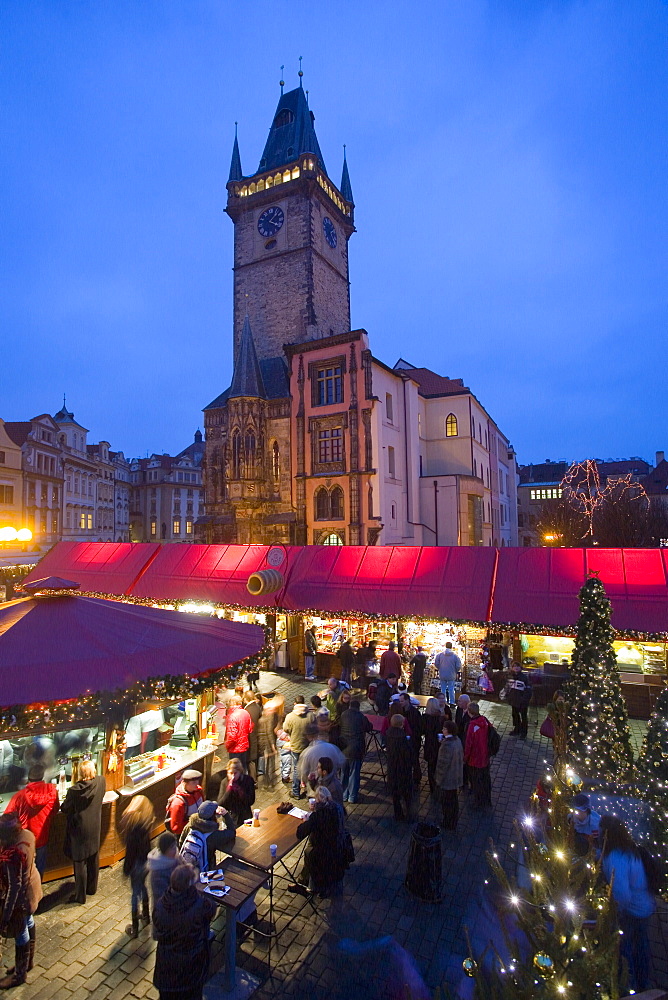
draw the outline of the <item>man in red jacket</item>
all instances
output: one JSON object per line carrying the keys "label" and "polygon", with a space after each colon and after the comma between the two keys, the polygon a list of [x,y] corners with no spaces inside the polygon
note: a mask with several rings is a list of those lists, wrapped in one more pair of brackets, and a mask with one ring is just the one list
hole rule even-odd
{"label": "man in red jacket", "polygon": [[202,773],[193,769],[188,769],[182,772],[181,780],[168,801],[168,830],[179,838],[190,817],[196,812],[203,801],[203,793],[201,783]]}
{"label": "man in red jacket", "polygon": [[464,761],[467,766],[475,805],[480,808],[491,806],[490,758],[488,748],[488,735],[489,723],[486,717],[480,715],[479,703],[471,702],[468,707],[470,722],[467,729],[464,753]]}
{"label": "man in red jacket", "polygon": [[35,837],[35,866],[43,878],[46,864],[50,826],[53,817],[59,808],[57,788],[54,784],[44,782],[45,767],[37,762],[30,769],[28,775],[28,783],[25,789],[15,794],[8,804],[5,811],[18,813],[21,827],[32,832]]}
{"label": "man in red jacket", "polygon": [[236,758],[240,760],[246,772],[248,770],[250,741],[249,737],[254,728],[253,722],[250,715],[242,706],[242,699],[238,696],[234,696],[230,701],[226,722],[226,731],[225,744],[230,758]]}
{"label": "man in red jacket", "polygon": [[402,661],[399,655],[396,651],[394,641],[390,641],[387,650],[381,655],[379,673],[380,678],[386,678],[392,673],[396,674],[398,678],[401,678]]}

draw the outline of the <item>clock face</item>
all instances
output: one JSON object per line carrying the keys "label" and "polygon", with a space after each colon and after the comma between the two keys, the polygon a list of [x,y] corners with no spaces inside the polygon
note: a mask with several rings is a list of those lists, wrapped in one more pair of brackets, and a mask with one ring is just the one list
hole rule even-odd
{"label": "clock face", "polygon": [[336,229],[332,221],[327,216],[323,220],[323,229],[326,240],[332,248],[336,248],[338,242]]}
{"label": "clock face", "polygon": [[284,214],[281,208],[277,206],[272,206],[265,210],[261,215],[257,224],[258,231],[262,237],[270,237],[275,235],[282,227],[284,223]]}

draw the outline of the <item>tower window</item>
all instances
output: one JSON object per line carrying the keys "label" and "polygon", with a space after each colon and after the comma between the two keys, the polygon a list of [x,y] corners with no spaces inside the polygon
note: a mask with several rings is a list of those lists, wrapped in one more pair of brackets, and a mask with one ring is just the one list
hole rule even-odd
{"label": "tower window", "polygon": [[317,373],[317,405],[327,405],[335,403],[341,403],[343,400],[343,388],[342,367],[339,365],[319,369]]}
{"label": "tower window", "polygon": [[241,479],[241,437],[239,432],[235,432],[232,442],[232,479]]}
{"label": "tower window", "polygon": [[254,471],[256,455],[256,440],[255,435],[251,432],[246,432],[244,447],[245,457],[246,474],[252,476]]}
{"label": "tower window", "polygon": [[273,477],[277,482],[280,477],[280,455],[278,443],[274,441],[272,448],[272,467]]}
{"label": "tower window", "polygon": [[294,113],[288,109],[282,109],[276,116],[274,120],[274,127],[279,128],[292,123],[294,120]]}
{"label": "tower window", "polygon": [[458,435],[458,424],[456,416],[451,412],[447,417],[445,422],[446,436],[449,437],[453,437]]}

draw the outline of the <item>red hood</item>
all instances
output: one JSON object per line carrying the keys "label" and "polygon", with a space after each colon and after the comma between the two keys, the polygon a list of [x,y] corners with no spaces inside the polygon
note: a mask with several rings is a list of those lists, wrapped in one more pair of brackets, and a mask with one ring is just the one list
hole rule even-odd
{"label": "red hood", "polygon": [[43,782],[34,782],[28,784],[23,792],[23,797],[26,808],[35,815],[38,812],[45,806],[53,802],[57,796],[56,786]]}

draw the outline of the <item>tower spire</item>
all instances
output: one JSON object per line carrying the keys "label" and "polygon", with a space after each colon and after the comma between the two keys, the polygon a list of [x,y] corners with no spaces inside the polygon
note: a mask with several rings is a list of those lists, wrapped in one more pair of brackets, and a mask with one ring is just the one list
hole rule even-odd
{"label": "tower spire", "polygon": [[243,397],[266,398],[266,393],[256,352],[248,314],[246,313],[238,352],[235,361],[232,383],[230,389],[229,398]]}
{"label": "tower spire", "polygon": [[243,176],[239,150],[237,130],[238,123],[235,121],[235,135],[228,182],[241,180]]}
{"label": "tower spire", "polygon": [[284,76],[284,64],[280,66],[281,72],[281,77],[280,81],[281,95],[283,95],[285,82],[283,78]]}
{"label": "tower spire", "polygon": [[303,74],[304,76],[302,69],[302,56],[300,56],[299,59],[299,69],[298,73],[299,81],[299,86],[302,87],[303,85]]}
{"label": "tower spire", "polygon": [[346,147],[345,143],[343,147],[344,153],[341,186],[340,188],[342,196],[350,203],[354,204],[352,189],[348,169],[346,155]]}

